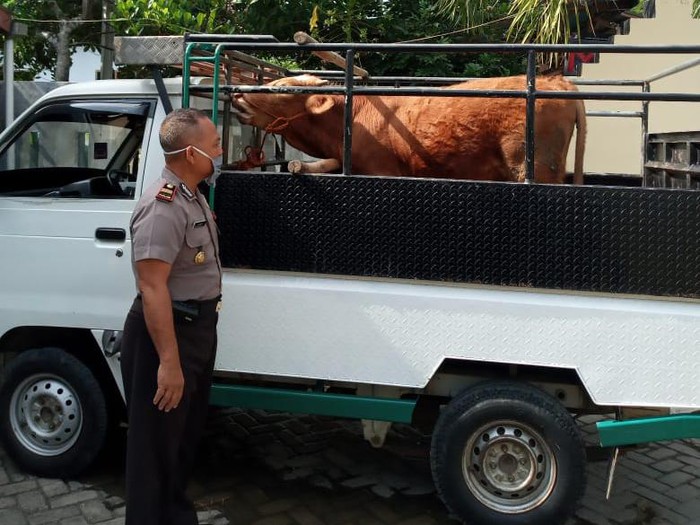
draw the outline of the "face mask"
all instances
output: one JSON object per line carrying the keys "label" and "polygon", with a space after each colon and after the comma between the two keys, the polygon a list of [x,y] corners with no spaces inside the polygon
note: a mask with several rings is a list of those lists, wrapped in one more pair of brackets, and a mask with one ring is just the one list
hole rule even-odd
{"label": "face mask", "polygon": [[165,155],[171,155],[183,152],[189,147],[191,147],[196,151],[210,160],[212,164],[212,173],[204,180],[208,185],[213,187],[221,173],[221,169],[223,161],[222,155],[217,156],[213,158],[206,153],[195,146],[191,145],[181,149],[168,152],[164,152]]}

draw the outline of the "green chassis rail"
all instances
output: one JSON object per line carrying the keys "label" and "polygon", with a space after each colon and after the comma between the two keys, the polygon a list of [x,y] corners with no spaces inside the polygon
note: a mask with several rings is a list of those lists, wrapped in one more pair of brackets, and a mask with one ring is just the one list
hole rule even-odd
{"label": "green chassis rail", "polygon": [[411,423],[417,399],[395,399],[316,392],[222,384],[213,384],[210,399],[211,405],[276,410],[287,412],[333,416],[337,417],[406,423]]}
{"label": "green chassis rail", "polygon": [[657,417],[633,419],[621,421],[602,421],[597,423],[601,447],[610,447],[639,444],[648,442],[700,438],[700,414],[684,414],[682,415],[663,416]]}

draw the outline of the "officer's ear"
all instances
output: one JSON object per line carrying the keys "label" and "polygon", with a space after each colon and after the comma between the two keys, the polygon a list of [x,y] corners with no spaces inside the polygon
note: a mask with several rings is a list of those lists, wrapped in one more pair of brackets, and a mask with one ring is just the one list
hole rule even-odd
{"label": "officer's ear", "polygon": [[184,153],[185,155],[185,160],[190,163],[194,163],[194,157],[195,153],[190,145],[186,146]]}

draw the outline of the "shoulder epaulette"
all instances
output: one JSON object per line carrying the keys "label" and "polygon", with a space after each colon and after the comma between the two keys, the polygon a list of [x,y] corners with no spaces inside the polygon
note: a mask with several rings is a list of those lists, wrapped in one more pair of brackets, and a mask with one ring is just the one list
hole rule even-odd
{"label": "shoulder epaulette", "polygon": [[158,200],[165,202],[172,202],[175,197],[177,189],[175,185],[171,183],[165,183],[161,189],[160,189],[155,198]]}

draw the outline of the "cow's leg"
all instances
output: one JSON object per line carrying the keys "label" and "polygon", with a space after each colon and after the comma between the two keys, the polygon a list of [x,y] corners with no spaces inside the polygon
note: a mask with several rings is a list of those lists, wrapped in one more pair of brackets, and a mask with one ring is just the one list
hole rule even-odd
{"label": "cow's leg", "polygon": [[[566,149],[558,144],[551,144],[536,145],[535,160],[535,182],[551,184],[555,183],[560,184],[564,182],[566,162]],[[526,181],[527,169],[525,155],[525,144],[520,139],[508,137],[501,141],[501,147],[506,166],[507,173],[505,180],[521,182]],[[556,141],[557,137],[547,136],[542,140]],[[560,154],[564,150],[564,157]]]}
{"label": "cow's leg", "polygon": [[335,159],[323,159],[318,161],[308,162],[304,162],[300,160],[293,160],[288,163],[288,169],[291,174],[311,173],[330,173],[339,170],[341,167],[341,162]]}
{"label": "cow's leg", "polygon": [[[518,182],[523,182],[526,176],[525,153],[525,149],[523,141],[518,136],[506,136],[501,141],[501,152],[506,166],[503,175],[503,180]],[[494,174],[493,179],[498,180]]]}
{"label": "cow's leg", "polygon": [[541,147],[536,149],[535,164],[536,182],[551,184],[564,184],[566,176],[566,157],[569,143],[564,136],[564,132],[558,133],[555,132],[550,135],[546,143]]}

